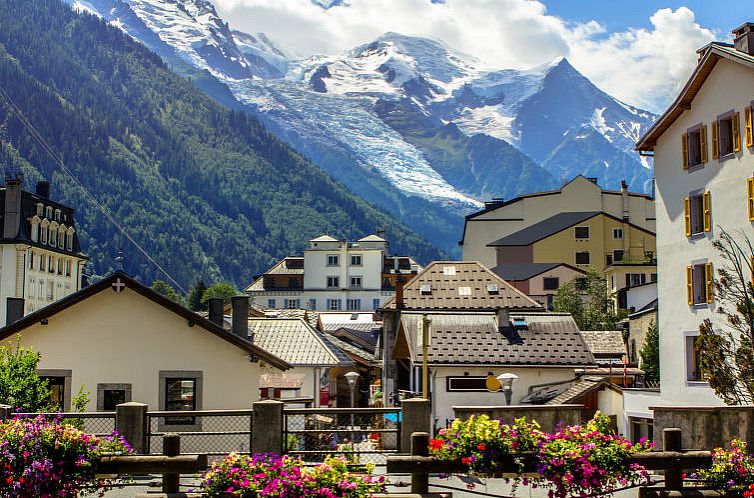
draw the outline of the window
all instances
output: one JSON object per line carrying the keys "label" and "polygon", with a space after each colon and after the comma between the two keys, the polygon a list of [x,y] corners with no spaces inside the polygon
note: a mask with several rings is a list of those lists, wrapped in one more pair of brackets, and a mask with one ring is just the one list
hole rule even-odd
{"label": "window", "polygon": [[575,227],[574,232],[575,230],[575,238],[580,239],[588,239],[589,237],[589,227],[587,226],[583,226],[579,227]]}
{"label": "window", "polygon": [[276,308],[276,299],[272,298],[271,298],[267,300],[267,307],[272,309]]}
{"label": "window", "polygon": [[339,277],[335,276],[328,276],[327,279],[327,287],[330,288],[336,288],[340,287],[339,282]]}
{"label": "window", "polygon": [[686,352],[687,380],[690,381],[705,381],[706,378],[700,364],[701,355],[699,339],[699,335],[690,335],[686,337]]}
{"label": "window", "polygon": [[447,377],[446,382],[447,382],[446,387],[447,392],[479,391],[488,391],[486,383],[488,377],[478,376],[464,376],[462,377]]}
{"label": "window", "polygon": [[351,258],[351,265],[354,266],[362,266],[362,256],[360,255],[352,255]]}
{"label": "window", "polygon": [[284,302],[285,308],[290,309],[298,309],[299,307],[299,299],[285,299]]}
{"label": "window", "polygon": [[718,117],[712,124],[712,158],[721,160],[732,154],[741,150],[740,123],[740,113],[732,111],[730,111]]}
{"label": "window", "polygon": [[71,228],[68,232],[67,235],[67,247],[66,245],[67,250],[72,251],[73,249],[73,240],[74,234]]}
{"label": "window", "polygon": [[310,298],[309,301],[309,309],[313,309],[312,310],[316,309],[316,299],[314,298]]}
{"label": "window", "polygon": [[54,299],[54,282],[52,281],[48,281],[47,298],[48,301],[53,301]]}
{"label": "window", "polygon": [[657,282],[657,273],[651,273],[650,277],[650,281],[653,282]]}
{"label": "window", "polygon": [[546,297],[546,304],[547,310],[553,311],[554,307],[554,295],[552,294],[547,294]]}
{"label": "window", "polygon": [[44,207],[43,203],[39,202],[41,203],[37,203],[36,208],[36,213],[38,217],[43,217]]}
{"label": "window", "polygon": [[623,260],[624,256],[624,251],[622,250],[613,250],[613,259],[615,262],[619,262]]}
{"label": "window", "polygon": [[754,221],[754,177],[747,179],[747,198],[748,214],[748,218],[750,221]]}
{"label": "window", "polygon": [[559,287],[559,278],[557,277],[544,277],[543,280],[543,286],[544,290],[557,290]]}
{"label": "window", "polygon": [[583,251],[581,252],[576,252],[575,255],[575,260],[577,265],[586,265],[590,264],[590,253],[587,251]]}
{"label": "window", "polygon": [[361,288],[362,286],[362,277],[360,276],[354,276],[350,277],[350,287],[353,288]]}
{"label": "window", "polygon": [[50,396],[49,398],[50,404],[60,411],[69,411],[71,407],[71,384],[72,370],[41,369],[37,371],[40,378],[47,380],[50,390]]}
{"label": "window", "polygon": [[459,296],[471,296],[472,292],[471,287],[467,286],[459,286],[458,288],[458,292]]}
{"label": "window", "polygon": [[71,276],[71,270],[72,264],[70,260],[66,260],[65,263],[65,275],[67,276]]}
{"label": "window", "polygon": [[712,263],[701,263],[687,266],[687,300],[689,305],[695,305],[713,302],[714,292],[713,266]]}
{"label": "window", "polygon": [[341,308],[341,299],[327,299],[327,309],[330,310],[340,310]]}
{"label": "window", "polygon": [[61,229],[58,234],[58,246],[62,249],[66,248],[65,247],[65,233],[64,229]]}
{"label": "window", "polygon": [[30,269],[34,269],[34,264],[35,256],[34,251],[30,251],[28,255],[28,268]]}
{"label": "window", "polygon": [[58,222],[60,222],[61,214],[61,210],[59,209],[55,209],[55,220]]}
{"label": "window", "polygon": [[684,213],[685,233],[687,237],[709,231],[711,230],[711,195],[709,191],[706,192],[697,192],[692,194],[684,199]]}
{"label": "window", "polygon": [[606,266],[609,266],[613,264],[613,255],[611,254],[607,254],[606,257]]}
{"label": "window", "polygon": [[[168,411],[187,411],[202,410],[202,372],[194,371],[159,371],[160,385],[160,404],[162,409]],[[194,425],[198,422],[194,416],[177,416],[163,418],[165,425]]]}
{"label": "window", "polygon": [[36,216],[31,222],[31,240],[34,242],[38,242],[39,238],[39,220]]}
{"label": "window", "polygon": [[48,226],[49,226],[47,220],[45,219],[41,224],[40,229],[40,233],[41,243],[43,244],[47,244]]}
{"label": "window", "polygon": [[613,239],[623,239],[623,228],[614,228],[613,231]]}
{"label": "window", "polygon": [[337,255],[327,255],[327,266],[339,266],[339,256]]}
{"label": "window", "polygon": [[46,209],[46,218],[51,219],[52,219],[53,215],[53,209],[51,206],[47,206]]}
{"label": "window", "polygon": [[352,311],[357,311],[361,310],[361,299],[347,299],[347,310]]}
{"label": "window", "polygon": [[121,383],[99,383],[97,386],[97,411],[115,411],[118,404],[129,402],[132,400],[131,396],[132,388],[131,384]]}
{"label": "window", "polygon": [[374,298],[372,304],[372,306],[373,310],[377,310],[380,306],[380,299],[378,298]]}
{"label": "window", "polygon": [[[683,169],[688,170],[707,162],[707,130],[706,126],[700,124],[690,129],[682,135],[682,151]],[[713,136],[714,134],[714,124],[713,126]]]}
{"label": "window", "polygon": [[641,285],[646,283],[646,275],[642,273],[626,273],[626,287],[633,287]]}

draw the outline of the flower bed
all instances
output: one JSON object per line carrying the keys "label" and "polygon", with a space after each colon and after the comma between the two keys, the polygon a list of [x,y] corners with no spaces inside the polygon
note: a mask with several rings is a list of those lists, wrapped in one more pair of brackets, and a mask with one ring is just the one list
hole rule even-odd
{"label": "flower bed", "polygon": [[100,438],[87,434],[71,425],[61,424],[59,420],[48,420],[41,416],[36,418],[17,418],[0,423],[0,496],[7,498],[26,498],[30,497],[51,498],[73,498],[80,495],[99,493],[112,486],[115,481],[96,478],[99,462],[104,453],[129,453],[131,450],[126,441],[115,433],[111,437]]}
{"label": "flower bed", "polygon": [[699,486],[708,486],[719,491],[748,498],[754,497],[754,456],[747,452],[747,445],[744,441],[732,440],[730,449],[716,448],[712,453],[712,466],[708,469],[699,470],[684,477],[695,482]]}
{"label": "flower bed", "polygon": [[260,497],[281,498],[315,497],[330,498],[363,498],[384,491],[384,477],[374,477],[371,474],[374,465],[368,465],[364,474],[356,474],[349,472],[346,459],[330,457],[315,467],[307,468],[302,461],[291,457],[266,454],[247,456],[232,453],[214,465],[203,475],[200,490],[210,497],[229,497],[254,498]]}
{"label": "flower bed", "polygon": [[[628,461],[633,453],[649,450],[653,444],[644,442],[635,445],[618,435],[611,434],[608,418],[599,414],[584,426],[566,426],[553,433],[544,433],[536,422],[529,423],[519,418],[510,426],[484,415],[472,417],[465,421],[455,420],[449,429],[440,430],[439,437],[430,441],[430,453],[442,460],[459,461],[469,469],[468,474],[484,476],[498,476],[503,463],[513,461],[519,470],[512,478],[515,484],[521,483],[550,487],[549,496],[561,498],[572,495],[606,495],[618,488],[648,480],[648,473],[641,467]],[[529,471],[531,475],[524,476],[525,471]]]}

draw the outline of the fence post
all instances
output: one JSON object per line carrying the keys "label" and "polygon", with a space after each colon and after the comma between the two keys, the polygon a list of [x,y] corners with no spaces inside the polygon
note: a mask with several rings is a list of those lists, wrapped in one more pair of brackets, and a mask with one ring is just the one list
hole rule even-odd
{"label": "fence post", "polygon": [[252,434],[252,453],[273,453],[279,455],[283,454],[283,435],[284,425],[283,402],[272,400],[266,400],[253,403],[253,424],[255,429]]}
{"label": "fence post", "polygon": [[[429,434],[426,432],[414,432],[411,436],[411,456],[429,456]],[[411,473],[411,492],[421,494],[429,492],[429,475],[426,473]]]}
{"label": "fence post", "polygon": [[12,407],[9,405],[0,404],[0,421],[7,420],[11,418],[12,414]]}
{"label": "fence post", "polygon": [[[180,438],[179,434],[170,433],[163,435],[163,454],[166,456],[176,456],[180,455]],[[163,493],[178,493],[180,490],[180,474],[165,473],[163,475],[162,488]]]}
{"label": "fence post", "polygon": [[423,398],[413,398],[402,401],[402,409],[400,443],[400,451],[405,453],[406,451],[411,449],[412,439],[413,432],[422,432],[431,433],[431,402]]}
{"label": "fence post", "polygon": [[[682,451],[682,432],[680,428],[665,428],[662,433],[663,443],[663,451],[679,452]],[[679,468],[665,468],[665,488],[668,490],[681,490],[683,485],[682,477],[683,469]]]}
{"label": "fence post", "polygon": [[128,442],[132,447],[135,454],[142,454],[147,453],[149,428],[147,422],[147,417],[148,405],[142,403],[132,402],[127,402],[116,406],[115,428]]}

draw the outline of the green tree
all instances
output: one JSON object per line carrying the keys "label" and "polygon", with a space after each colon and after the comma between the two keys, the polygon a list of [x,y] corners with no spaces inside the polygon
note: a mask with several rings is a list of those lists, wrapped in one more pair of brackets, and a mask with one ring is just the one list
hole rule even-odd
{"label": "green tree", "polygon": [[234,286],[225,282],[213,284],[205,290],[202,296],[201,302],[205,304],[209,298],[217,298],[228,299],[233,296],[239,295],[240,293]]}
{"label": "green tree", "polygon": [[182,300],[180,296],[176,290],[171,286],[165,282],[161,280],[155,280],[151,287],[154,291],[174,301],[182,304]]}
{"label": "green tree", "polygon": [[613,296],[608,287],[606,278],[594,268],[589,268],[586,276],[572,280],[559,288],[553,301],[553,307],[555,311],[571,313],[574,319],[581,330],[617,330],[619,321],[627,315],[626,310],[616,310],[613,301]]}
{"label": "green tree", "polygon": [[721,320],[705,319],[700,326],[700,335],[695,345],[699,360],[699,367],[704,377],[715,392],[726,404],[733,405],[751,404],[754,400],[754,288],[752,284],[754,249],[749,238],[745,235],[739,240],[721,228],[720,238],[713,242],[713,246],[719,252],[722,262],[717,269],[717,278],[714,278],[714,297],[716,304],[716,317],[725,317]]}
{"label": "green tree", "polygon": [[198,279],[187,295],[186,300],[187,306],[193,311],[205,311],[207,308],[206,304],[203,300],[204,293],[208,288],[202,279]]}
{"label": "green tree", "polygon": [[12,406],[16,410],[24,412],[34,412],[45,411],[50,408],[50,390],[48,381],[39,377],[37,370],[41,355],[30,348],[23,348],[18,340],[15,347],[9,343],[0,347],[0,403]]}
{"label": "green tree", "polygon": [[659,382],[660,378],[660,365],[659,342],[659,329],[653,321],[649,326],[646,333],[644,343],[640,352],[640,358],[641,362],[640,367],[645,373],[645,380],[653,382]]}

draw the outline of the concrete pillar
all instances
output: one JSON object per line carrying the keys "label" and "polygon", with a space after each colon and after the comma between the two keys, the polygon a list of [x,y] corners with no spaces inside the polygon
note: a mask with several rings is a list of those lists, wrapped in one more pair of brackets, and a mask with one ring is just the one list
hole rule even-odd
{"label": "concrete pillar", "polygon": [[[429,456],[429,446],[430,438],[428,432],[414,432],[411,436],[411,456]],[[417,473],[411,475],[411,493],[429,493],[429,475],[426,473]]]}
{"label": "concrete pillar", "polygon": [[13,410],[11,406],[9,405],[0,404],[0,421],[7,420],[11,418],[12,418]]}
{"label": "concrete pillar", "polygon": [[279,455],[283,454],[283,439],[284,417],[283,411],[284,403],[279,401],[271,400],[266,400],[253,403],[253,421],[254,429],[252,432],[252,453],[273,453]]}
{"label": "concrete pillar", "polygon": [[401,452],[407,452],[411,447],[411,437],[414,432],[421,432],[432,433],[431,422],[431,401],[421,398],[414,398],[402,401],[402,416],[400,444],[400,448]]}
{"label": "concrete pillar", "polygon": [[132,402],[128,402],[116,405],[116,411],[115,430],[119,432],[128,442],[133,448],[135,454],[143,454],[147,452],[149,431],[147,415],[148,405],[142,403]]}

